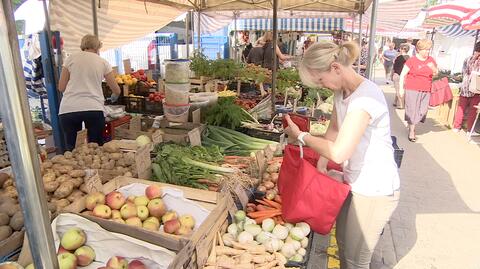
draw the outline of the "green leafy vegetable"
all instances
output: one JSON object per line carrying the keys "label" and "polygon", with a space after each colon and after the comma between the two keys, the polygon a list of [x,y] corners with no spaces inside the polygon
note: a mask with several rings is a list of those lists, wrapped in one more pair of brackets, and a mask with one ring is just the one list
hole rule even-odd
{"label": "green leafy vegetable", "polygon": [[242,122],[248,122],[252,121],[256,122],[256,120],[247,112],[241,107],[235,104],[235,97],[233,96],[231,97],[225,97],[219,98],[217,104],[208,109],[205,114],[205,120],[207,124],[212,125],[225,127],[235,129],[241,126]]}

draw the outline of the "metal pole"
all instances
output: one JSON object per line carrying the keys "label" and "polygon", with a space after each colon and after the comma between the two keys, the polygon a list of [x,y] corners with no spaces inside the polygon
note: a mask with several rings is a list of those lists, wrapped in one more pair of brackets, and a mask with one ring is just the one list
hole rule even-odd
{"label": "metal pole", "polygon": [[[51,43],[53,41],[51,31],[49,14],[48,10],[48,6],[46,0],[43,0],[44,13],[45,17],[45,29],[47,33],[48,39],[49,40],[48,45],[50,52],[50,56],[54,59],[55,59],[54,54],[55,56]],[[58,83],[55,83],[59,80],[58,67],[58,66],[57,62],[53,60],[54,71],[55,85]],[[62,42],[59,40],[57,40],[58,43]]]}
{"label": "metal pole", "polygon": [[92,0],[91,2],[92,4],[92,8],[93,26],[93,31],[94,35],[98,37],[98,28],[97,13],[96,0]]}
{"label": "metal pole", "polygon": [[374,44],[375,40],[376,29],[377,11],[378,4],[379,0],[373,0],[372,7],[370,26],[369,45],[369,54],[367,68],[366,73],[366,77],[369,79],[373,79],[373,72],[374,62],[375,48]]}
{"label": "metal pole", "polygon": [[[359,46],[362,52],[363,48],[362,50],[363,45],[362,41],[363,37],[362,29],[363,15],[361,12],[359,15]],[[357,72],[360,72],[360,62],[361,54],[357,62]]]}
{"label": "metal pole", "polygon": [[235,62],[238,62],[238,54],[237,47],[238,43],[237,28],[237,19],[238,15],[236,11],[234,11],[234,51],[234,58]]}
{"label": "metal pole", "polygon": [[190,52],[189,51],[189,24],[190,20],[189,15],[190,17],[190,12],[187,12],[185,19],[185,37],[186,53],[186,57],[188,60]]}
{"label": "metal pole", "polygon": [[201,12],[199,9],[197,12],[198,16],[197,20],[198,20],[197,37],[198,37],[197,42],[198,50],[200,53],[201,49],[201,26],[200,28],[201,20]]}
{"label": "metal pole", "polygon": [[473,52],[474,54],[475,50],[475,45],[477,44],[479,37],[479,32],[480,30],[477,30],[476,32],[474,45]]}
{"label": "metal pole", "polygon": [[278,26],[277,16],[278,4],[278,0],[273,0],[273,21],[272,25],[273,35],[273,40],[272,44],[273,48],[273,58],[272,77],[271,90],[272,110],[273,113],[272,118],[274,114],[275,116],[275,103],[276,99],[275,92],[276,94],[276,89],[277,65],[277,60],[276,50],[277,46]]}
{"label": "metal pole", "polygon": [[354,29],[356,17],[357,16],[353,15],[352,20],[352,27],[351,31],[352,41],[354,40]]}
{"label": "metal pole", "polygon": [[37,146],[34,140],[33,128],[25,88],[25,84],[16,29],[11,1],[2,1],[0,8],[0,96],[0,110],[3,121],[5,134],[20,203],[24,217],[24,222],[35,267],[41,269],[51,269],[58,268],[57,256],[53,243],[53,238],[50,221],[40,168],[39,156],[36,150]]}

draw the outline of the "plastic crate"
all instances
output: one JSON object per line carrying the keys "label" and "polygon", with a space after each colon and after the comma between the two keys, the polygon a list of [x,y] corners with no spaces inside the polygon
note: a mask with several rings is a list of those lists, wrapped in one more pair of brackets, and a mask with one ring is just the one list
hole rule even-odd
{"label": "plastic crate", "polygon": [[394,158],[398,168],[400,169],[403,158],[404,153],[404,149],[399,147],[397,143],[397,138],[394,136],[392,136],[392,145],[394,149]]}
{"label": "plastic crate", "polygon": [[133,113],[144,113],[145,111],[145,98],[141,97],[135,97],[127,96],[122,98],[122,102],[125,107],[126,112]]}
{"label": "plastic crate", "polygon": [[153,102],[146,100],[145,103],[145,112],[149,114],[163,115],[163,106],[161,102]]}

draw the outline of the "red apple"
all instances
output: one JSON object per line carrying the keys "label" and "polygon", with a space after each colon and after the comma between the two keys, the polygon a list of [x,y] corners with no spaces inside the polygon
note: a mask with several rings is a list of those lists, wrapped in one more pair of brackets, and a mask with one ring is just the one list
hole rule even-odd
{"label": "red apple", "polygon": [[181,225],[178,219],[174,219],[170,220],[165,223],[164,224],[164,232],[171,234],[174,234],[180,229]]}
{"label": "red apple", "polygon": [[162,192],[161,187],[160,187],[157,185],[151,185],[147,187],[145,191],[145,196],[146,194],[147,198],[151,200],[157,198],[161,198],[162,194]]}
{"label": "red apple", "polygon": [[160,218],[165,214],[166,210],[165,204],[163,202],[160,198],[157,198],[150,201],[147,206],[150,213],[150,215],[155,217]]}
{"label": "red apple", "polygon": [[119,192],[115,191],[110,193],[106,196],[106,203],[111,209],[118,210],[125,204],[126,200],[126,198]]}
{"label": "red apple", "polygon": [[95,192],[95,193],[88,194],[85,198],[85,205],[87,209],[91,211],[92,210],[94,209],[96,205],[103,204],[105,204],[105,196],[104,194],[99,192]]}
{"label": "red apple", "polygon": [[123,257],[117,256],[115,256],[111,258],[110,259],[106,264],[107,268],[116,269],[128,269],[128,261]]}
{"label": "red apple", "polygon": [[147,269],[147,268],[144,263],[138,260],[134,260],[130,262],[128,266],[128,269]]}

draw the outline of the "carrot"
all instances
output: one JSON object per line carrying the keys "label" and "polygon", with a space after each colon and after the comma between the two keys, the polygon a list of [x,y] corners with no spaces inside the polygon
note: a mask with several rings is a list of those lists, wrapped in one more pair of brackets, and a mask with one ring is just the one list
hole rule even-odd
{"label": "carrot", "polygon": [[267,219],[270,217],[268,216],[261,216],[263,217],[259,217],[254,219],[256,222],[256,223],[260,225],[261,223],[262,225],[263,220]]}
{"label": "carrot", "polygon": [[269,207],[264,205],[259,204],[261,205],[257,205],[256,207],[257,211],[273,210],[276,208]]}
{"label": "carrot", "polygon": [[276,216],[282,213],[281,212],[281,211],[277,209],[273,210],[268,210],[253,212],[248,214],[249,217],[252,218],[256,218],[264,216],[268,216],[271,217]]}
{"label": "carrot", "polygon": [[265,206],[271,207],[271,205],[267,203],[263,200],[257,200],[259,199],[255,200],[256,202]]}
{"label": "carrot", "polygon": [[269,206],[277,209],[281,209],[282,205],[281,207],[281,204],[274,201],[263,198],[265,199],[263,201],[269,205]]}
{"label": "carrot", "polygon": [[257,206],[253,203],[247,203],[246,207],[247,205],[247,207],[251,207],[255,208]]}
{"label": "carrot", "polygon": [[285,223],[284,219],[283,219],[282,215],[279,215],[278,217],[277,215],[279,222],[280,225],[284,225]]}

